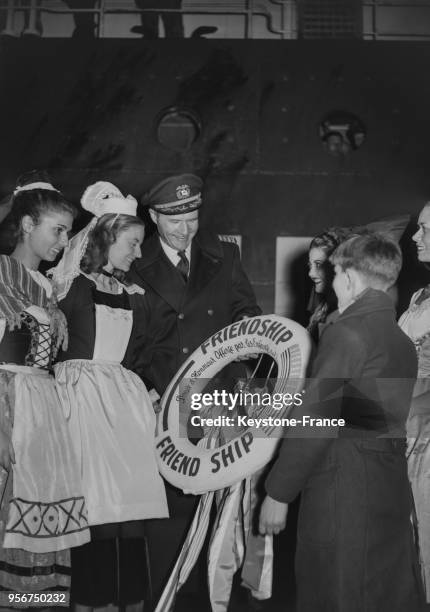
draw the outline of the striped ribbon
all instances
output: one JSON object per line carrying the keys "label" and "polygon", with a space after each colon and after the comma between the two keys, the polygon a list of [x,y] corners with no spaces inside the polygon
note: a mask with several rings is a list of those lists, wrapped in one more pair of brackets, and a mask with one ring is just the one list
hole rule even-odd
{"label": "striped ribbon", "polygon": [[[272,537],[255,535],[252,531],[252,519],[257,501],[256,485],[259,473],[251,478],[247,478],[228,488],[202,495],[185,541],[171,575],[154,612],[170,612],[173,608],[177,592],[186,581],[199,556],[208,531],[212,505],[215,499],[217,510],[209,547],[208,578],[210,599],[213,612],[226,612],[229,602],[234,574],[242,566],[242,583],[258,599],[266,599],[271,597],[273,554]],[[216,437],[211,437],[207,441],[199,441],[209,447],[216,446]]]}
{"label": "striped ribbon", "polygon": [[[200,500],[184,543],[171,575],[161,596],[158,602],[155,612],[170,612],[173,608],[177,592],[186,581],[200,554],[209,526],[210,513],[215,493],[211,491],[201,496]],[[215,436],[210,436],[198,442],[198,446],[205,446],[209,448],[213,448],[217,445]]]}
{"label": "striped ribbon", "polygon": [[244,499],[243,503],[245,519],[244,518],[246,549],[241,574],[242,582],[242,586],[249,589],[255,598],[261,600],[269,599],[272,594],[273,564],[273,536],[261,536],[253,531],[253,522],[254,512],[257,506],[259,499],[257,492],[257,485],[261,472],[258,472],[250,478],[249,497]]}

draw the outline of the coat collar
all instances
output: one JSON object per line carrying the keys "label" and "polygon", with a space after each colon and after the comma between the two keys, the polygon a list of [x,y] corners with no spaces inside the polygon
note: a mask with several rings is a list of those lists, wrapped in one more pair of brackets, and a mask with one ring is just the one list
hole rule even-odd
{"label": "coat collar", "polygon": [[336,321],[342,321],[354,317],[361,317],[371,313],[382,311],[390,312],[395,319],[395,304],[391,297],[384,291],[368,288],[362,292],[354,302],[341,314],[337,317]]}
{"label": "coat collar", "polygon": [[184,300],[189,301],[198,295],[202,288],[208,284],[220,269],[224,257],[221,242],[216,236],[204,231],[199,231],[193,240],[192,246],[191,265],[188,283],[185,286],[180,276],[173,268],[173,265],[166,256],[161,246],[158,233],[143,242],[141,259],[137,260],[134,265],[134,271],[144,282],[145,289],[148,286],[165,300],[176,311],[180,311]]}

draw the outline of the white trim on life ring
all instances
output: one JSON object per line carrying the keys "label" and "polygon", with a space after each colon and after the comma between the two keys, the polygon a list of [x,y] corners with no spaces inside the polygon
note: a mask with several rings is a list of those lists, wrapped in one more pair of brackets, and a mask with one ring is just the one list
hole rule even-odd
{"label": "white trim on life ring", "polygon": [[[277,315],[266,315],[244,319],[224,328],[210,337],[198,347],[178,371],[163,396],[156,439],[156,454],[160,471],[167,481],[187,493],[198,494],[227,487],[260,469],[272,458],[279,440],[282,427],[258,428],[251,426],[244,430],[236,437],[216,448],[207,448],[191,443],[186,434],[187,426],[183,419],[184,407],[186,422],[191,411],[191,399],[195,393],[201,393],[208,381],[224,367],[238,358],[257,353],[266,353],[276,361],[278,369],[277,379],[272,394],[279,393],[293,395],[302,391],[308,361],[311,349],[311,342],[308,332],[296,322]],[[264,416],[280,417],[286,414],[268,405],[264,410]]]}

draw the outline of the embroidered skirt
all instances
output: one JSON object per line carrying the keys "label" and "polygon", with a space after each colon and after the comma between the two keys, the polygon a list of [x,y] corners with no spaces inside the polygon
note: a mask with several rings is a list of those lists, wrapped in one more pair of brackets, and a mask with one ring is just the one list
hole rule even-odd
{"label": "embroidered skirt", "polygon": [[48,590],[67,591],[70,585],[70,547],[81,545],[89,540],[85,506],[81,491],[77,464],[56,393],[53,378],[40,369],[15,366],[0,366],[0,426],[13,443],[16,461],[9,473],[0,467],[0,591],[25,592],[37,593]]}
{"label": "embroidered skirt", "polygon": [[155,415],[145,386],[139,377],[116,362],[93,360],[71,360],[55,365],[55,372],[58,392],[67,418],[70,432],[80,464],[84,494],[87,503],[89,524],[94,525],[168,516],[167,504],[163,481],[158,472],[155,456]]}
{"label": "embroidered skirt", "polygon": [[13,374],[13,424],[11,437],[15,455],[15,463],[12,470],[12,494],[8,502],[8,509],[3,541],[3,548],[19,548],[30,552],[43,553],[67,549],[89,541],[85,501],[82,492],[78,465],[58,398],[53,377],[38,367],[12,366],[1,366]]}

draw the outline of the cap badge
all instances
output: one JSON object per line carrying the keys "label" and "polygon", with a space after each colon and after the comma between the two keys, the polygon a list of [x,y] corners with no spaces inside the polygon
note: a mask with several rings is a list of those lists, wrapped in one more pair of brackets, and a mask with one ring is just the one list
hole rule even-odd
{"label": "cap badge", "polygon": [[191,197],[190,196],[191,192],[189,185],[183,184],[185,185],[181,185],[176,188],[176,196],[178,200],[180,200]]}

